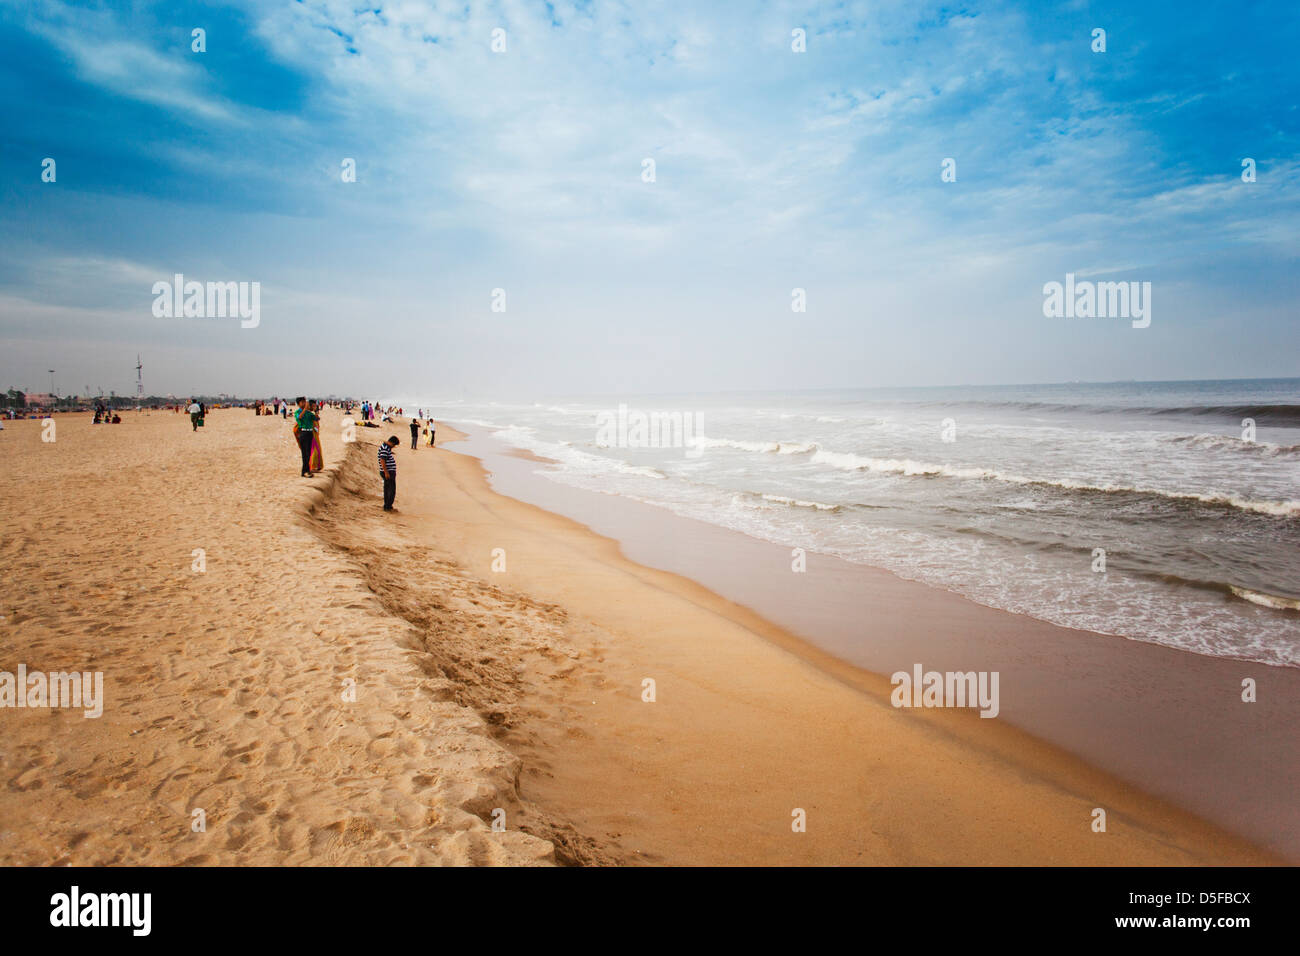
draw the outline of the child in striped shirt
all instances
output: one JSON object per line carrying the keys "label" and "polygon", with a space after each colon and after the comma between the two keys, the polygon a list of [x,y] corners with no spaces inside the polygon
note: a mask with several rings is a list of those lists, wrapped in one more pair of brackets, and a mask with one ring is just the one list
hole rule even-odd
{"label": "child in striped shirt", "polygon": [[380,472],[384,488],[384,501],[383,510],[392,511],[395,498],[396,483],[396,460],[392,450],[400,444],[400,440],[395,436],[391,436],[388,440],[380,445],[378,453],[378,460]]}

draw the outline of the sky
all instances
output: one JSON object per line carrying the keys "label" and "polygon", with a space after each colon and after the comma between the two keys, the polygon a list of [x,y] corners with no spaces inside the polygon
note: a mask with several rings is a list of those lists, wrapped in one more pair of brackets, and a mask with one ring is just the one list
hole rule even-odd
{"label": "sky", "polygon": [[[426,2],[74,3],[0,0],[0,386],[47,391],[52,367],[59,393],[134,393],[136,354],[143,358],[146,394],[341,395],[490,398],[1042,382],[1300,376],[1300,8],[1294,3],[972,3]],[[1044,316],[1044,284],[1077,279],[1151,283],[1151,322]],[[155,315],[155,284],[180,272],[188,281],[259,283],[260,313],[255,328],[228,317]],[[1243,160],[1254,160],[1255,182],[1243,182]]]}

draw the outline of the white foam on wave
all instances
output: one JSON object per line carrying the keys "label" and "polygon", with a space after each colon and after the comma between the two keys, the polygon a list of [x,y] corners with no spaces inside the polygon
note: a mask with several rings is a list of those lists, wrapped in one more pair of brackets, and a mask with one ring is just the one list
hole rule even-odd
{"label": "white foam on wave", "polygon": [[1043,479],[1002,472],[992,469],[935,464],[906,459],[878,458],[819,449],[812,456],[813,462],[848,471],[865,471],[911,477],[924,476],[940,476],[971,480],[992,480],[1015,484],[1044,486],[1083,491],[1144,494],[1179,500],[1191,500],[1279,517],[1300,516],[1300,500],[1272,501],[1250,499],[1229,493],[1202,493],[1109,483],[1097,484],[1071,479]]}
{"label": "white foam on wave", "polygon": [[669,476],[654,467],[632,464],[616,458],[584,452],[566,441],[549,441],[536,437],[536,429],[530,426],[511,425],[495,432],[494,437],[514,447],[523,449],[556,462],[562,467],[587,475],[604,475],[619,474],[663,480]]}
{"label": "white foam on wave", "polygon": [[1264,593],[1241,587],[1229,585],[1231,592],[1237,596],[1252,603],[1262,606],[1281,610],[1300,611],[1300,600]]}
{"label": "white foam on wave", "polygon": [[761,509],[771,505],[776,505],[784,507],[801,508],[822,512],[835,513],[841,510],[840,505],[767,493],[744,492],[732,496],[732,505],[736,507]]}
{"label": "white foam on wave", "polygon": [[534,403],[533,408],[557,414],[569,416],[574,416],[595,417],[596,413],[594,410],[581,408],[576,409],[553,405],[544,406],[539,403]]}
{"label": "white foam on wave", "polygon": [[625,474],[637,475],[662,480],[667,479],[667,475],[657,469],[647,466],[639,466],[633,465],[623,462],[617,462],[618,467],[617,470]]}
{"label": "white foam on wave", "polygon": [[840,511],[840,505],[770,494],[764,494],[760,497],[767,501],[795,507],[808,508],[819,511],[836,512]]}
{"label": "white foam on wave", "polygon": [[1248,441],[1232,436],[1213,434],[1196,434],[1165,437],[1160,440],[1178,445],[1209,450],[1228,450],[1261,457],[1274,458],[1300,457],[1300,445],[1283,445],[1262,441]]}
{"label": "white foam on wave", "polygon": [[771,441],[751,441],[699,436],[691,443],[698,448],[729,448],[758,453],[781,454],[805,454],[817,449],[816,443]]}

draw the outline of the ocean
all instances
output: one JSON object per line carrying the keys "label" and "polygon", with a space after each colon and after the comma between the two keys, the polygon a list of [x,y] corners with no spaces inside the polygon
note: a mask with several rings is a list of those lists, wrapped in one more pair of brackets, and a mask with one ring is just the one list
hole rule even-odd
{"label": "ocean", "polygon": [[[984,604],[1052,622],[1204,654],[1290,667],[1300,666],[1300,379],[1111,383],[551,398],[529,403],[402,401],[471,432],[489,430],[499,441],[551,460],[536,471],[553,481],[603,494],[621,495],[779,544],[887,569],[903,577],[954,591]],[[652,418],[667,426],[655,437],[636,428]]]}

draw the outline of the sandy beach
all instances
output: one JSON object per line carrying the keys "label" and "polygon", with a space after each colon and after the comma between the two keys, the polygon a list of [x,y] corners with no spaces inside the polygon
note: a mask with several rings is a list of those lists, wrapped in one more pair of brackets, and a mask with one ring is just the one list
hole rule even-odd
{"label": "sandy beach", "polygon": [[[342,552],[321,540],[304,516],[331,490],[342,450],[336,418],[323,434],[327,473],[311,481],[299,477],[289,425],[242,409],[213,410],[204,429],[192,433],[187,415],[129,413],[120,426],[92,426],[88,415],[59,416],[56,442],[42,444],[37,420],[6,424],[0,490],[8,514],[0,554],[5,586],[0,602],[5,668],[103,671],[107,701],[98,720],[60,709],[6,711],[0,798],[0,858],[7,864],[425,864],[526,863],[553,859],[550,844],[515,829],[493,835],[484,821],[513,788],[520,761],[490,738],[484,718],[454,701],[451,685],[417,666],[420,631],[384,608]],[[356,702],[343,702],[344,678],[356,680]],[[205,811],[206,831],[193,832],[195,809]],[[205,571],[195,572],[195,548],[204,551]]]}
{"label": "sandy beach", "polygon": [[[374,456],[379,437],[408,435],[405,420],[342,442],[337,411],[324,417],[325,474],[302,480],[287,423],[242,409],[217,409],[197,434],[183,414],[129,412],[119,426],[92,426],[88,415],[59,415],[56,442],[42,442],[39,421],[9,422],[0,434],[0,494],[8,514],[0,541],[0,669],[103,671],[106,700],[101,718],[56,708],[8,710],[0,760],[0,861],[10,864],[994,864],[1149,865],[1278,863],[1281,858],[1003,722],[956,710],[895,710],[887,678],[848,663],[685,576],[630,561],[615,542],[570,519],[492,491],[480,462],[447,449],[400,447],[397,513],[382,514]],[[1107,832],[1092,831],[1094,808],[1106,810]],[[972,623],[946,604],[950,629]],[[461,436],[442,425],[439,446]]]}

